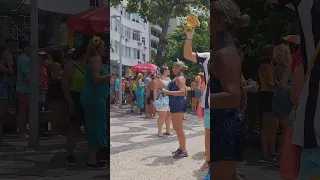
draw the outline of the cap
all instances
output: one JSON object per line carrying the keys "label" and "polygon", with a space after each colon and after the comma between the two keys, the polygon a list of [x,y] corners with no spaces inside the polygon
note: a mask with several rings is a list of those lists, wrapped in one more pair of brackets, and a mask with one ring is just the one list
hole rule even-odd
{"label": "cap", "polygon": [[43,56],[44,55],[48,55],[45,51],[41,51],[37,54]]}
{"label": "cap", "polygon": [[204,76],[204,72],[199,72],[198,75],[203,76]]}
{"label": "cap", "polygon": [[19,43],[19,47],[22,49],[27,48],[25,47],[30,47],[30,42],[28,40],[24,39],[25,40],[21,40]]}

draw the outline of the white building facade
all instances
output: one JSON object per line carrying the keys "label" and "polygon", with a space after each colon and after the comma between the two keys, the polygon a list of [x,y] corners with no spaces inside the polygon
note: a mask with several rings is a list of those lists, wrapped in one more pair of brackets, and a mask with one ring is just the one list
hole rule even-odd
{"label": "white building facade", "polygon": [[[120,50],[122,50],[122,56],[121,54],[123,68],[124,70],[123,75],[130,75],[130,67],[135,65],[139,63],[149,62],[150,58],[150,39],[149,41],[150,33],[150,27],[148,22],[144,22],[139,16],[138,14],[134,14],[126,12],[125,8],[127,1],[125,0],[115,8],[110,7],[110,41],[111,45],[110,56],[110,60],[114,63],[119,63],[120,57]],[[115,16],[121,16],[121,23],[120,18]],[[120,43],[120,35],[122,39]]]}

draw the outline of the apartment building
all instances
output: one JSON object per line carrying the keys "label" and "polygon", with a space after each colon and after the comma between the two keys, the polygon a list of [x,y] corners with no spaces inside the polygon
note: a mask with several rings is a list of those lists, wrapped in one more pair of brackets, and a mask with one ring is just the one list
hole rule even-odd
{"label": "apartment building", "polygon": [[154,61],[154,59],[157,53],[158,49],[159,40],[162,34],[162,28],[158,25],[151,25],[150,32],[151,30],[150,35],[150,39],[151,47],[150,45],[151,53],[151,61]]}
{"label": "apartment building", "polygon": [[[122,75],[132,75],[132,72],[130,71],[130,67],[140,63],[148,62],[150,59],[150,42],[149,38],[150,32],[150,27],[148,22],[144,22],[140,17],[139,14],[133,14],[125,11],[125,8],[127,1],[125,0],[115,8],[111,7],[110,10],[110,36],[111,48],[110,52],[111,66],[112,64],[111,70],[117,72],[118,72],[117,65],[120,61],[120,50],[122,50],[121,56],[123,69]],[[121,45],[120,42],[120,36],[121,38]]]}

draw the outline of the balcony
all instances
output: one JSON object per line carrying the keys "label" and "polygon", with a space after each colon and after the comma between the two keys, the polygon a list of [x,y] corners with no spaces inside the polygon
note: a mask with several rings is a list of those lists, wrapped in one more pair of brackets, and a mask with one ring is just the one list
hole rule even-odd
{"label": "balcony", "polygon": [[152,25],[151,27],[151,31],[152,30],[161,34],[162,32],[162,28],[160,26],[156,25]]}
{"label": "balcony", "polygon": [[159,43],[159,38],[153,35],[150,35],[151,41],[151,42],[155,43]]}

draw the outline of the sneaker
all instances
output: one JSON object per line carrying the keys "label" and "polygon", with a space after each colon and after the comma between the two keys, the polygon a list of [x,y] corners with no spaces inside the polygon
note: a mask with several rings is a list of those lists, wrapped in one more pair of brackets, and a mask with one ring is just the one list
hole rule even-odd
{"label": "sneaker", "polygon": [[209,171],[206,175],[204,180],[210,180],[210,173]]}
{"label": "sneaker", "polygon": [[173,154],[171,155],[176,155],[177,154],[181,151],[180,148],[175,151],[171,153]]}
{"label": "sneaker", "polygon": [[103,170],[109,168],[107,166],[102,164],[101,164],[98,160],[96,164],[91,164],[87,163],[87,168],[90,169]]}
{"label": "sneaker", "polygon": [[72,165],[75,164],[75,159],[74,155],[67,155],[66,158],[66,164]]}
{"label": "sneaker", "polygon": [[178,159],[185,158],[183,157],[188,157],[188,152],[186,151],[184,152],[180,151],[180,152],[174,155],[173,158]]}

